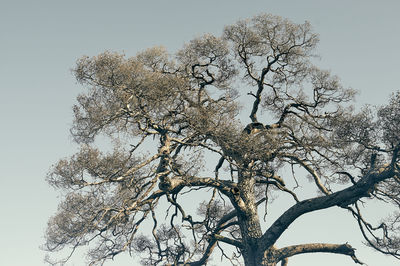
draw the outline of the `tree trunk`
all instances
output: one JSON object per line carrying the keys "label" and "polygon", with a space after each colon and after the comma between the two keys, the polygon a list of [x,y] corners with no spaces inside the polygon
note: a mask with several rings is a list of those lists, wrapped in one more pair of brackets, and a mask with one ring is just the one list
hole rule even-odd
{"label": "tree trunk", "polygon": [[268,250],[263,252],[264,251],[256,250],[243,250],[242,253],[244,260],[245,265],[248,266],[276,266],[278,262],[274,254],[275,249],[276,248],[272,247]]}
{"label": "tree trunk", "polygon": [[262,234],[255,198],[254,188],[255,182],[254,178],[247,172],[243,172],[239,171],[239,180],[238,184],[239,194],[235,199],[235,205],[238,206],[239,211],[238,220],[243,242],[243,247],[241,251],[243,256],[245,265],[248,266],[258,266],[260,265],[275,266],[277,262],[271,263],[267,263],[268,259],[263,258],[268,254],[260,250],[260,241]]}

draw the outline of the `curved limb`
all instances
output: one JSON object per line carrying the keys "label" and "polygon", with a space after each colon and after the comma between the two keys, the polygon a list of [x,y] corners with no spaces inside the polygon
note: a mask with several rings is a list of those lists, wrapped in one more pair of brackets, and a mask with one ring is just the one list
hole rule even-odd
{"label": "curved limb", "polygon": [[363,197],[369,196],[368,192],[378,183],[382,181],[393,177],[398,174],[391,166],[378,173],[371,173],[365,176],[355,185],[331,194],[325,196],[317,197],[302,201],[294,205],[281,215],[270,227],[263,235],[261,238],[261,244],[264,249],[265,250],[272,246],[289,226],[291,224],[299,217],[303,214],[335,206],[345,207],[356,202],[358,200]]}
{"label": "curved limb", "polygon": [[307,244],[295,245],[282,248],[276,251],[279,254],[278,261],[282,261],[282,265],[287,265],[287,258],[300,254],[321,252],[326,253],[332,253],[346,255],[351,257],[355,263],[363,265],[363,263],[356,257],[355,253],[355,249],[348,244],[337,244],[315,243]]}

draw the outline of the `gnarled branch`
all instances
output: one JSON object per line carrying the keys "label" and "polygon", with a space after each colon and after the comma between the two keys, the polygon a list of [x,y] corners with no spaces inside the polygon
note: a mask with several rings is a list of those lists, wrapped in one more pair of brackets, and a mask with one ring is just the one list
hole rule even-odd
{"label": "gnarled branch", "polygon": [[364,264],[355,256],[355,249],[348,244],[337,244],[315,243],[307,244],[295,245],[282,248],[277,251],[279,255],[279,260],[283,260],[287,258],[291,257],[295,255],[307,253],[314,253],[318,252],[329,253],[341,254],[346,255],[351,257],[355,263],[360,264]]}

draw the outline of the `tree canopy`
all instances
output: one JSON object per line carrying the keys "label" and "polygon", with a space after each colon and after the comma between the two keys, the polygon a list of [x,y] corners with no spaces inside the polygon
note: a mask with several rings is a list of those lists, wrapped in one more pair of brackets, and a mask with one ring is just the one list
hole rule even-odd
{"label": "tree canopy", "polygon": [[[89,246],[88,259],[92,264],[101,264],[123,252],[139,256],[143,265],[204,265],[212,260],[213,253],[218,250],[226,260],[233,264],[256,265],[288,265],[290,257],[303,253],[324,252],[349,256],[355,263],[362,264],[350,243],[314,243],[277,247],[276,242],[291,224],[302,215],[326,208],[344,208],[355,220],[367,244],[380,252],[400,258],[400,174],[400,92],[394,93],[387,105],[380,107],[367,106],[357,113],[352,105],[356,91],[342,86],[338,78],[313,64],[318,37],[308,23],[298,24],[274,15],[262,14],[225,27],[221,36],[206,34],[190,41],[174,54],[170,54],[162,47],[153,47],[128,58],[121,53],[105,52],[96,56],[80,58],[74,70],[75,77],[87,90],[77,97],[71,134],[81,148],[76,154],[55,164],[46,178],[49,184],[64,191],[64,198],[56,214],[49,220],[45,248],[53,253],[71,247],[71,255],[77,249]],[[379,224],[371,224],[363,214],[365,201],[380,201],[392,206],[393,213]],[[289,195],[294,203],[266,228],[261,217],[269,218],[267,211],[283,195]],[[295,184],[305,179],[310,180],[306,189]],[[303,189],[316,191],[312,197],[304,197]],[[109,139],[109,145],[99,145],[99,140]],[[68,260],[68,255],[59,262]]]}

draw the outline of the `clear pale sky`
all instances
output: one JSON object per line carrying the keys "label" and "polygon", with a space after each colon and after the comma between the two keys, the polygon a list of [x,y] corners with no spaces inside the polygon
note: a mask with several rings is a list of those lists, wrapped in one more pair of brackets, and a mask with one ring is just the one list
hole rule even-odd
{"label": "clear pale sky", "polygon": [[[73,79],[70,69],[74,66],[76,59],[84,55],[93,56],[105,50],[125,52],[129,56],[153,45],[163,45],[172,52],[194,37],[208,32],[219,34],[224,26],[237,20],[265,12],[283,16],[299,23],[309,20],[321,39],[318,49],[321,59],[319,65],[330,70],[339,76],[344,84],[360,91],[357,104],[384,104],[390,93],[399,89],[400,35],[400,1],[391,0],[339,0],[333,1],[313,0],[245,0],[163,0],[132,0],[128,1],[82,0],[59,1],[55,0],[0,0],[0,201],[1,205],[0,228],[0,266],[44,265],[44,253],[38,247],[44,243],[43,236],[48,218],[56,211],[60,193],[49,187],[43,180],[51,165],[61,158],[72,154],[76,148],[68,134],[72,119],[71,107],[81,88]],[[341,219],[342,212],[323,211],[314,215],[305,216],[292,226],[282,243],[289,244],[318,241],[341,243],[348,241],[356,248],[359,259],[371,266],[391,266],[400,265],[399,261],[382,255],[362,246],[360,235],[353,219]],[[316,255],[310,254],[291,259],[289,266],[331,266],[335,265],[348,266],[355,265],[350,258],[340,255]],[[128,260],[118,259],[105,265],[131,265]],[[66,265],[85,265],[79,258]]]}

